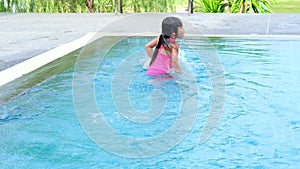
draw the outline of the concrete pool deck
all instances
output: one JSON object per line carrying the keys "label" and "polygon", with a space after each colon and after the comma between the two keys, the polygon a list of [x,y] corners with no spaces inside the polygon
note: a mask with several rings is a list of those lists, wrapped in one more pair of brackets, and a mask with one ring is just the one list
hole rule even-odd
{"label": "concrete pool deck", "polygon": [[[62,51],[65,43],[72,43],[79,38],[84,38],[90,32],[101,32],[105,35],[109,35],[112,33],[139,33],[143,35],[146,33],[154,35],[159,33],[162,19],[167,16],[176,16],[182,19],[186,30],[186,34],[209,36],[287,36],[300,37],[300,14],[206,14],[196,13],[189,16],[185,13],[164,14],[158,13],[116,14],[36,14],[16,14],[0,13],[0,31],[1,35],[0,48],[0,79],[7,78],[2,76],[10,76],[9,72],[5,74],[1,74],[9,68],[13,67],[29,59],[48,51],[60,47]],[[66,50],[65,53],[68,53],[81,46],[80,45],[74,48]],[[51,53],[45,57],[50,57],[55,54]]]}

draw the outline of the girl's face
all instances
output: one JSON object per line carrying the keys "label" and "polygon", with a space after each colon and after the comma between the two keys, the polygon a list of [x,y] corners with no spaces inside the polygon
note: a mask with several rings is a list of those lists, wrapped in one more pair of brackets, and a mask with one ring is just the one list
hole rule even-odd
{"label": "girl's face", "polygon": [[180,26],[179,28],[178,26],[177,35],[176,37],[179,38],[183,38],[184,36],[185,31],[183,27],[184,26]]}

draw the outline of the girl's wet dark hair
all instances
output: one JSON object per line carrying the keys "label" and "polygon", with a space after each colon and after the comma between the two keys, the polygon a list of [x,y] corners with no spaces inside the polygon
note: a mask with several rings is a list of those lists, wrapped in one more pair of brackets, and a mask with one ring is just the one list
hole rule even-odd
{"label": "girl's wet dark hair", "polygon": [[178,28],[182,26],[182,23],[180,19],[176,17],[166,17],[162,22],[162,33],[159,38],[159,41],[156,47],[152,57],[151,60],[150,65],[153,63],[157,56],[159,48],[160,48],[162,44],[167,50],[171,51],[171,49],[169,46],[170,41],[169,38],[171,37],[172,33],[175,33],[175,37],[177,36]]}
{"label": "girl's wet dark hair", "polygon": [[175,33],[175,37],[177,36],[178,28],[182,26],[182,23],[180,19],[176,17],[168,17],[164,19],[162,23],[162,34],[169,36],[171,36],[172,33]]}

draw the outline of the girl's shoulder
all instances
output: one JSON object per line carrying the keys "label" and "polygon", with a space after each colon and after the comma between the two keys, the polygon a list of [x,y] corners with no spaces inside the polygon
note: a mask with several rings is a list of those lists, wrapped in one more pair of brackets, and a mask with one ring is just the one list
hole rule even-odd
{"label": "girl's shoulder", "polygon": [[169,45],[173,48],[178,50],[179,46],[178,42],[174,39],[175,40],[170,40],[170,44]]}

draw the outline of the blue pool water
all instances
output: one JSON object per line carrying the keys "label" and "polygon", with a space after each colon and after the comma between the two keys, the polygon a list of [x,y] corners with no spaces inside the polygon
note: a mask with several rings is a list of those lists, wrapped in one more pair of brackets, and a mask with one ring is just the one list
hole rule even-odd
{"label": "blue pool water", "polygon": [[[81,64],[88,69],[92,63],[97,65],[96,71],[87,69],[81,70],[73,66],[62,73],[50,78],[37,86],[30,89],[22,95],[0,106],[0,168],[300,168],[300,70],[299,65],[300,39],[284,38],[210,38],[209,42],[197,39],[186,39],[181,42],[181,64],[186,72],[190,71],[191,79],[179,76],[155,78],[145,76],[140,60],[146,57],[143,46],[151,39],[138,37],[130,37],[122,40],[115,44],[104,56],[101,52],[97,51],[90,57],[78,62],[77,66]],[[77,104],[89,102],[90,96],[84,90],[76,91],[74,86],[74,77],[88,77],[81,81],[80,85],[90,82],[94,85],[89,86],[94,92],[91,100],[94,100],[106,123],[122,137],[145,139],[154,138],[165,133],[176,124],[181,112],[185,110],[191,114],[196,107],[197,115],[190,123],[191,127],[175,145],[171,145],[166,151],[147,157],[135,152],[143,152],[164,149],[157,144],[149,145],[146,150],[140,145],[127,145],[136,149],[117,150],[113,151],[102,145],[91,134],[87,134],[83,118],[90,116],[89,111],[92,107],[77,107],[74,95],[82,93]],[[209,75],[208,64],[204,62],[205,52],[198,54],[193,48],[213,49],[215,55],[219,58],[224,71],[226,95],[225,96],[224,111],[215,131],[206,142],[200,143],[199,139],[209,115],[213,100],[212,93],[212,81]],[[109,145],[126,144],[117,139],[110,140],[106,130],[100,130],[101,134],[98,139],[111,141]],[[124,119],[124,110],[135,110],[135,118],[130,115]],[[184,103],[197,98],[197,103],[183,108]],[[138,122],[139,117],[147,117],[153,114],[150,121]],[[78,113],[79,109],[87,112],[82,118]],[[191,85],[194,81],[197,89],[192,91]],[[181,94],[183,90],[188,90],[188,95]],[[91,71],[93,79],[89,79]],[[96,119],[100,114],[94,114]]]}

